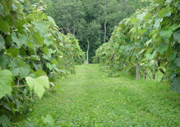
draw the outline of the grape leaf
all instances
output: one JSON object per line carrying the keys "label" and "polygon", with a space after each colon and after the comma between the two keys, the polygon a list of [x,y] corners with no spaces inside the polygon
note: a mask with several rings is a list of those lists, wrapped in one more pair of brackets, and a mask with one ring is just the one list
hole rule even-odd
{"label": "grape leaf", "polygon": [[43,44],[44,46],[44,38],[39,34],[41,33],[35,32],[33,35],[33,37],[36,44],[37,42],[37,44],[42,46]]}
{"label": "grape leaf", "polygon": [[0,31],[5,32],[3,33],[8,34],[10,31],[9,24],[0,17]]}
{"label": "grape leaf", "polygon": [[172,29],[168,29],[166,30],[162,30],[160,33],[161,36],[165,38],[169,38],[168,39],[172,36],[173,32],[173,30]]}
{"label": "grape leaf", "polygon": [[23,66],[12,69],[11,68],[11,72],[12,72],[14,76],[18,76],[19,73],[20,79],[21,79],[25,78],[30,72],[30,66],[29,65],[25,65]]}
{"label": "grape leaf", "polygon": [[34,72],[35,76],[38,77],[43,76],[47,76],[46,72],[45,72],[42,70],[36,70],[38,71]]}
{"label": "grape leaf", "polygon": [[40,99],[41,99],[45,91],[45,88],[49,89],[50,88],[49,81],[48,77],[46,76],[41,76],[37,78],[32,78],[28,76],[28,77],[25,78],[27,83],[30,88],[30,90],[34,90],[34,91]]}
{"label": "grape leaf", "polygon": [[154,28],[158,29],[160,27],[160,23],[164,20],[161,18],[160,19],[156,19],[155,21]]}
{"label": "grape leaf", "polygon": [[12,73],[11,72],[7,70],[4,70],[0,72],[0,99],[7,94],[10,95],[12,90],[11,85],[13,79],[12,78]]}
{"label": "grape leaf", "polygon": [[26,75],[27,77],[30,72],[30,66],[27,64],[22,60],[18,58],[15,58],[10,62],[9,67],[12,67],[10,69],[13,75],[14,76],[18,76],[19,74],[20,78],[21,79],[22,79],[26,77]]}
{"label": "grape leaf", "polygon": [[168,44],[160,44],[160,45],[157,50],[158,50],[160,54],[163,54],[166,50],[167,52],[168,47]]}
{"label": "grape leaf", "polygon": [[146,15],[146,13],[142,13],[138,15],[137,14],[137,18],[141,21],[143,20]]}
{"label": "grape leaf", "polygon": [[179,57],[175,60],[175,64],[179,67],[180,67],[180,57]]}
{"label": "grape leaf", "polygon": [[4,7],[0,2],[0,15],[3,16],[5,15]]}
{"label": "grape leaf", "polygon": [[178,2],[177,7],[179,11],[180,9],[180,2]]}
{"label": "grape leaf", "polygon": [[4,50],[5,44],[5,43],[4,39],[0,34],[0,52],[3,48]]}
{"label": "grape leaf", "polygon": [[0,115],[0,125],[2,125],[2,127],[10,127],[11,125],[10,121],[6,115],[2,115],[1,117]]}
{"label": "grape leaf", "polygon": [[163,17],[169,17],[171,14],[171,8],[169,7],[164,7],[166,8],[162,8],[158,15],[160,15],[158,16],[162,18]]}
{"label": "grape leaf", "polygon": [[57,25],[56,24],[53,18],[49,16],[48,15],[48,19],[53,25]]}
{"label": "grape leaf", "polygon": [[27,39],[26,35],[22,35],[18,38],[15,32],[12,33],[12,37],[13,43],[14,41],[17,45],[19,49],[20,47],[21,49],[22,45],[26,45],[27,43]]}
{"label": "grape leaf", "polygon": [[5,69],[7,66],[9,62],[9,57],[6,55],[0,55],[0,67],[3,69]]}
{"label": "grape leaf", "polygon": [[175,41],[178,41],[176,42],[180,43],[180,30],[177,30],[174,34],[173,36]]}
{"label": "grape leaf", "polygon": [[46,24],[43,22],[37,22],[39,23],[35,23],[35,27],[39,32],[42,38],[44,36],[47,30],[47,24]]}

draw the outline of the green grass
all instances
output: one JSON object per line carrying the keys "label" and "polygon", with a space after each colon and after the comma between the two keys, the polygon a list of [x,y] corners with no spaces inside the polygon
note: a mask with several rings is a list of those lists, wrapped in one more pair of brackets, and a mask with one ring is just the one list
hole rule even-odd
{"label": "green grass", "polygon": [[[168,85],[158,83],[154,81],[145,81],[141,80],[137,81],[123,76],[119,77],[108,77],[106,73],[99,71],[98,65],[82,65],[76,67],[76,75],[69,75],[66,79],[60,80],[56,84],[60,86],[60,89],[56,91],[56,93],[47,95],[41,100],[37,100],[35,103],[33,112],[27,115],[28,120],[32,123],[36,123],[42,116],[51,115],[54,120],[54,127],[180,127],[180,96],[170,91]],[[25,120],[18,124],[21,127],[28,126],[24,124],[26,120]]]}

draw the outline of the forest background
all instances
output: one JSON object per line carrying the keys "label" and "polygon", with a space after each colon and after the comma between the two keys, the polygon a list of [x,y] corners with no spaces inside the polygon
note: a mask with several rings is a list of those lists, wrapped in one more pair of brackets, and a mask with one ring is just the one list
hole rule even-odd
{"label": "forest background", "polygon": [[45,0],[47,6],[48,4],[46,11],[47,14],[52,16],[55,20],[60,29],[61,32],[65,34],[70,33],[76,36],[77,39],[79,39],[80,46],[85,53],[86,51],[86,59],[91,63],[95,54],[96,49],[101,45],[104,43],[108,42],[115,26],[118,25],[121,20],[128,17],[133,14],[136,10],[140,9],[149,5],[149,2],[146,0]]}

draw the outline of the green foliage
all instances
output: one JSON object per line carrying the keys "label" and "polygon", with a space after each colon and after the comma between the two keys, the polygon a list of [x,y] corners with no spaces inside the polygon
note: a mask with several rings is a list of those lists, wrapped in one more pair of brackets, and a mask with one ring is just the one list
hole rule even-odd
{"label": "green foliage", "polygon": [[33,101],[34,93],[35,92],[39,98],[42,98],[46,88],[50,87],[49,83],[53,84],[54,79],[57,72],[59,76],[63,76],[69,73],[74,71],[74,65],[77,63],[84,63],[84,54],[80,47],[77,39],[71,34],[65,35],[59,32],[59,29],[52,18],[46,15],[43,11],[45,7],[41,4],[35,2],[32,6],[28,0],[16,1],[18,0],[0,0],[0,11],[1,9],[0,18],[0,67],[3,71],[0,71],[0,114],[8,116],[11,121],[21,120],[21,115],[31,110],[31,106]]}
{"label": "green foliage", "polygon": [[125,0],[127,1],[121,0],[49,0],[47,3],[47,8],[46,12],[52,16],[55,20],[63,33],[71,33],[77,37],[80,41],[80,45],[83,50],[83,51],[87,51],[88,47],[88,42],[90,43],[89,50],[89,62],[92,62],[92,58],[95,54],[95,50],[103,43],[108,41],[115,26],[124,18],[129,16],[134,13],[136,9],[141,8],[148,5],[148,1],[136,0]]}
{"label": "green foliage", "polygon": [[42,119],[43,123],[49,126],[53,126],[52,127],[54,126],[54,120],[51,115],[47,115],[44,117],[43,115],[41,119]]}
{"label": "green foliage", "polygon": [[12,87],[11,89],[12,77],[12,73],[11,72],[7,70],[2,70],[4,71],[0,71],[0,99],[6,95],[6,94],[11,95]]}
{"label": "green foliage", "polygon": [[173,36],[175,41],[178,41],[176,42],[180,43],[180,30],[177,30],[174,34]]}
{"label": "green foliage", "polygon": [[51,115],[47,114],[48,115],[41,116],[41,117],[36,119],[36,121],[32,121],[32,119],[28,119],[24,124],[23,126],[26,127],[33,127],[31,126],[36,127],[54,127],[55,121]]}
{"label": "green foliage", "polygon": [[35,79],[34,79],[30,77],[26,77],[26,81],[28,85],[30,88],[30,90],[34,90],[36,94],[37,94],[40,99],[41,99],[45,91],[45,88],[49,89],[50,88],[49,83],[48,77],[46,76],[41,76],[39,77]]}
{"label": "green foliage", "polygon": [[136,72],[139,71],[141,75],[145,78],[155,79],[156,73],[161,71],[164,76],[162,80],[167,80],[171,82],[173,89],[179,93],[179,83],[180,85],[179,78],[180,74],[179,67],[179,43],[179,32],[180,26],[179,22],[180,22],[179,12],[178,6],[179,8],[179,1],[177,0],[172,1],[170,0],[165,1],[161,0],[155,0],[149,7],[138,10],[135,14],[130,17],[125,19],[119,23],[119,25],[115,28],[110,40],[109,43],[102,45],[96,52],[96,56],[94,60],[99,62],[105,66],[110,66],[110,68],[117,71],[121,70],[122,71],[130,72],[132,73],[131,69],[139,64],[140,66],[140,70],[136,70]]}
{"label": "green foliage", "polygon": [[11,125],[10,121],[6,115],[2,115],[1,117],[0,115],[0,125],[3,127],[9,127]]}

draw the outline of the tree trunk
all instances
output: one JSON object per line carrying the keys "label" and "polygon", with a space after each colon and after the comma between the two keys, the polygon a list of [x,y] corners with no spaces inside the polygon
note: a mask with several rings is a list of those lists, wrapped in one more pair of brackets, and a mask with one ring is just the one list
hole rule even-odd
{"label": "tree trunk", "polygon": [[148,72],[144,71],[144,79],[147,79],[147,73]]}
{"label": "tree trunk", "polygon": [[156,68],[153,72],[153,73],[152,77],[154,81],[156,78]]}
{"label": "tree trunk", "polygon": [[105,6],[104,15],[105,13],[104,19],[105,17],[104,22],[104,44],[106,42],[107,34],[107,16],[106,18],[107,12],[107,1],[105,1]]}
{"label": "tree trunk", "polygon": [[89,64],[89,40],[87,40],[88,44],[88,45],[86,53],[86,63]]}
{"label": "tree trunk", "polygon": [[72,33],[69,27],[64,27],[61,29],[64,29],[63,32],[64,30],[68,33]]}
{"label": "tree trunk", "polygon": [[104,26],[104,44],[106,42],[107,30],[107,24],[105,19]]}
{"label": "tree trunk", "polygon": [[123,70],[123,66],[124,66],[122,62],[121,64],[121,70]]}
{"label": "tree trunk", "polygon": [[136,68],[136,80],[139,80],[140,78],[140,66],[138,62],[137,61]]}
{"label": "tree trunk", "polygon": [[73,30],[73,34],[75,37],[75,32],[76,32],[74,27]]}
{"label": "tree trunk", "polygon": [[75,10],[74,8],[73,15],[73,24],[72,33],[75,37],[75,25],[76,17],[74,13],[75,11]]}

